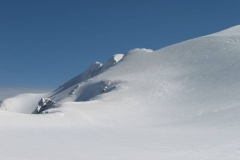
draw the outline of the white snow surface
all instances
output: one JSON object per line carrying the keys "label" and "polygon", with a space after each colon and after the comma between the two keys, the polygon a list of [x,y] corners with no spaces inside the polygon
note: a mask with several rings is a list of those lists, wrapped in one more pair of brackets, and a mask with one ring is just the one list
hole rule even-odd
{"label": "white snow surface", "polygon": [[[174,160],[237,160],[240,156],[240,73],[240,25],[224,31],[190,40],[154,51],[147,49],[133,49],[124,55],[118,54],[109,59],[104,65],[98,62],[89,67],[86,71],[65,83],[53,92],[44,94],[26,94],[3,100],[0,107],[0,153],[0,159],[13,160],[63,160],[67,159],[102,160],[111,159],[128,160],[157,160],[161,159]],[[41,97],[47,97],[56,102],[52,108],[43,111],[43,114],[33,114]]]}

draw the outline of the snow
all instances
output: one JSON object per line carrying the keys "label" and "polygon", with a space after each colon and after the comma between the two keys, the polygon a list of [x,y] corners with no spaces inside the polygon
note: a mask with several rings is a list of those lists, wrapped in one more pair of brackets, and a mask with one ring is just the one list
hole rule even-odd
{"label": "snow", "polygon": [[[128,51],[125,55],[119,54],[115,55],[104,64],[97,62],[90,66],[86,71],[65,83],[53,92],[44,94],[26,94],[3,100],[0,107],[0,127],[1,131],[0,148],[0,159],[27,159],[42,159],[83,159],[87,160],[116,159],[134,159],[139,160],[151,159],[186,160],[199,159],[237,160],[240,155],[240,140],[239,136],[240,130],[240,76],[239,72],[240,68],[240,25],[224,31],[190,40],[154,51],[149,49],[139,48]],[[42,96],[55,101],[54,108],[47,109],[40,114],[32,114]]]}
{"label": "snow", "polygon": [[240,25],[238,25],[233,27],[232,27],[219,32],[216,34],[236,34],[234,35],[239,34],[240,34]]}
{"label": "snow", "polygon": [[91,65],[86,71],[77,76],[60,86],[59,89],[65,88],[69,88],[71,86],[76,85],[76,84],[84,81],[98,75],[99,74],[105,71],[116,64],[118,62],[122,59],[123,55],[124,54],[117,54],[112,57],[104,64],[100,63],[101,62],[96,62]]}
{"label": "snow", "polygon": [[14,97],[3,100],[0,105],[0,110],[13,112],[24,113],[28,113],[30,114],[35,112],[36,108],[36,107],[34,109],[33,105],[36,106],[41,97],[45,96],[47,94],[21,94]]}

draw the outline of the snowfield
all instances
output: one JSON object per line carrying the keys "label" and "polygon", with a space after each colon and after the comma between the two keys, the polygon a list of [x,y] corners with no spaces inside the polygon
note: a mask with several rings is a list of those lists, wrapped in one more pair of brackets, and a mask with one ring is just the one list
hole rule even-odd
{"label": "snowfield", "polygon": [[[67,159],[76,160],[82,159],[87,160],[125,160],[158,160],[162,159],[171,160],[237,160],[240,156],[240,38],[240,26],[236,26],[229,29],[213,34],[193,39],[154,51],[150,49],[135,49],[128,51],[125,55],[117,54],[112,57],[104,64],[97,62],[93,64],[84,72],[63,84],[57,89],[49,93],[39,94],[23,94],[3,100],[0,105],[0,159],[7,160],[63,160]],[[54,101],[53,105],[44,108],[41,114],[37,114],[36,110],[41,97],[48,98]]]}

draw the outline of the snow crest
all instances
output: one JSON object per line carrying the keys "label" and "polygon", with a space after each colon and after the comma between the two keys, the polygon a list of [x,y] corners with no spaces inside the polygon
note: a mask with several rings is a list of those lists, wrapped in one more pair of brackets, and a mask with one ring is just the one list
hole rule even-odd
{"label": "snow crest", "polygon": [[60,86],[60,88],[68,88],[84,81],[96,76],[101,73],[104,72],[111,67],[113,67],[115,65],[122,59],[123,55],[124,54],[117,54],[113,56],[104,64],[100,63],[101,62],[96,62],[93,64],[85,71],[79,75],[75,77],[67,82]]}
{"label": "snow crest", "polygon": [[124,55],[122,54],[117,54],[113,56],[108,60],[107,61],[103,66],[102,64],[102,66],[99,70],[97,74],[99,74],[105,71],[109,68],[113,66],[117,63],[122,59]]}
{"label": "snow crest", "polygon": [[231,27],[222,31],[215,33],[215,35],[225,35],[230,34],[235,35],[233,34],[237,35],[235,34],[240,34],[240,25],[236,25],[238,26]]}
{"label": "snow crest", "polygon": [[133,54],[147,53],[153,52],[153,50],[152,49],[140,48],[134,48],[136,49],[129,50],[126,54],[126,55]]}

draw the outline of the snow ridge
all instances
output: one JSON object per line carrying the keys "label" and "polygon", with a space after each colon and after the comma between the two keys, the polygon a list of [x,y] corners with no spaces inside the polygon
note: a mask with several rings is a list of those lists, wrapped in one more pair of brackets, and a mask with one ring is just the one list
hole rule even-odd
{"label": "snow ridge", "polygon": [[104,72],[111,67],[113,67],[115,65],[122,59],[123,55],[124,54],[117,54],[113,56],[104,64],[100,63],[101,62],[96,62],[91,65],[88,69],[79,75],[68,81],[59,87],[60,89],[63,88],[68,88],[84,81],[93,77],[97,76],[99,74]]}
{"label": "snow ridge", "polygon": [[109,59],[107,61],[104,65],[103,64],[97,73],[98,74],[99,74],[105,71],[109,68],[113,66],[117,63],[122,59],[124,55],[122,54],[118,54],[114,55]]}
{"label": "snow ridge", "polygon": [[228,34],[229,35],[234,34],[232,35],[240,34],[240,25],[236,25],[238,26],[231,27],[222,31],[215,33],[215,35],[227,35]]}

